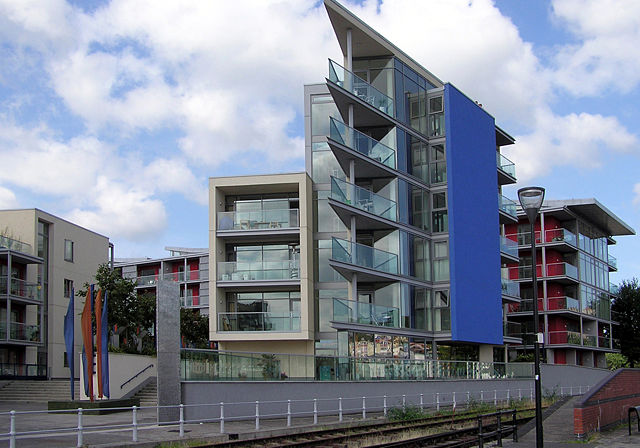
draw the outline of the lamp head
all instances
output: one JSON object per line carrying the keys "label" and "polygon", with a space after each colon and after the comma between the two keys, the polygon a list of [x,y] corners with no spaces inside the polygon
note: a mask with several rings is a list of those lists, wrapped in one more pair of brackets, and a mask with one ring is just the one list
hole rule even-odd
{"label": "lamp head", "polygon": [[519,201],[528,218],[531,223],[535,222],[538,213],[542,205],[544,199],[545,189],[541,187],[525,187],[518,190],[518,195]]}

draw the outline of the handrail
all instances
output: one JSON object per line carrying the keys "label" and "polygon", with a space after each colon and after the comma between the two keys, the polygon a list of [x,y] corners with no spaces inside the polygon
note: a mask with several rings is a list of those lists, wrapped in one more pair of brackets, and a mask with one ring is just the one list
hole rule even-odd
{"label": "handrail", "polygon": [[132,377],[123,383],[120,387],[121,390],[126,384],[127,384],[136,378],[144,372],[150,368],[154,367],[154,364],[152,363],[137,373]]}

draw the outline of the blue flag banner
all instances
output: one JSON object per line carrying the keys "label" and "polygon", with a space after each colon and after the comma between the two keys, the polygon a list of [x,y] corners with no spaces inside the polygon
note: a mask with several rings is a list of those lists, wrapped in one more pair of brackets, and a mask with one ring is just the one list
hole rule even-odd
{"label": "blue flag banner", "polygon": [[102,322],[101,326],[102,330],[101,339],[98,343],[100,343],[102,348],[101,357],[102,355],[102,385],[103,395],[108,398],[110,397],[109,386],[109,371],[108,348],[108,337],[109,333],[108,318],[108,293],[106,290],[104,293],[101,318]]}
{"label": "blue flag banner", "polygon": [[74,394],[74,298],[75,292],[73,288],[72,289],[67,312],[64,319],[64,334],[66,353],[67,360],[70,371],[70,383],[71,397],[72,401],[75,399]]}

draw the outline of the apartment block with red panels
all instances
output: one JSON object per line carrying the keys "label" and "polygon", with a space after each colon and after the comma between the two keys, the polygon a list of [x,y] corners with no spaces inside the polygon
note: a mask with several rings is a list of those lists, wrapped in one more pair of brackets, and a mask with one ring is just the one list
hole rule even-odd
{"label": "apartment block with red panels", "polygon": [[605,353],[617,351],[615,342],[612,338],[612,330],[615,320],[611,314],[611,301],[617,288],[609,279],[609,273],[617,270],[617,262],[608,249],[616,243],[613,236],[634,235],[635,231],[595,199],[572,200],[550,200],[544,203],[534,228],[536,248],[536,273],[538,281],[538,297],[534,301],[532,283],[532,263],[530,225],[525,215],[519,210],[519,223],[505,224],[505,236],[518,245],[519,261],[503,264],[503,276],[519,284],[521,302],[508,304],[507,319],[521,326],[522,344],[511,344],[509,348],[510,359],[515,359],[519,353],[532,348],[532,335],[536,332],[533,327],[533,306],[537,306],[540,313],[540,327],[537,331],[544,333],[544,351],[548,363],[581,365],[592,367],[606,367]]}
{"label": "apartment block with red panels", "polygon": [[208,249],[197,249],[168,247],[164,248],[170,252],[170,256],[166,258],[154,259],[126,259],[116,260],[115,268],[120,269],[123,277],[136,280],[136,290],[138,294],[147,293],[156,294],[156,284],[161,279],[177,282],[180,286],[180,301],[182,307],[196,309],[202,314],[209,314]]}

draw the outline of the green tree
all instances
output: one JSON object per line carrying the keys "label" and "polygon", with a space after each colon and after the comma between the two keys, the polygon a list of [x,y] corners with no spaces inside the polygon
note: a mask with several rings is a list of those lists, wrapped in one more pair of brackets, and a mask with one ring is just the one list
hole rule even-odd
{"label": "green tree", "polygon": [[198,348],[208,348],[209,342],[209,321],[208,316],[202,315],[196,310],[181,308],[180,315],[180,332],[184,343],[187,347]]}
{"label": "green tree", "polygon": [[617,317],[620,326],[614,327],[614,332],[619,339],[621,352],[627,359],[631,368],[640,365],[640,285],[637,278],[623,281],[619,289],[618,295],[614,300],[612,306],[612,310],[619,314]]}
{"label": "green tree", "polygon": [[627,358],[623,355],[619,353],[606,353],[607,368],[614,371],[620,368],[628,367],[628,362]]}

